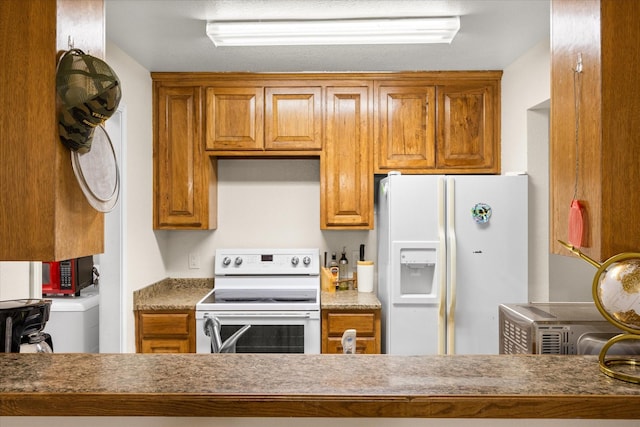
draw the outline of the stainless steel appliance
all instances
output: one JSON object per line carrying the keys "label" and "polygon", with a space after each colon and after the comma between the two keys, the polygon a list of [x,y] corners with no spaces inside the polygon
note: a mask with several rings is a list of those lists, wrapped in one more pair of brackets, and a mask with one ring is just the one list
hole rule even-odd
{"label": "stainless steel appliance", "polygon": [[[235,347],[227,345],[224,349],[242,353],[320,353],[320,270],[319,249],[217,249],[215,255],[214,276],[214,289],[196,304],[196,345],[198,353],[210,353],[226,342],[233,342]],[[220,336],[216,337],[215,330],[218,326]],[[243,333],[233,336],[244,328]],[[213,338],[220,339],[212,343]]]}
{"label": "stainless steel appliance", "polygon": [[[549,303],[510,304],[500,304],[499,312],[500,354],[598,354],[605,342],[622,331],[606,321],[598,311],[593,302],[551,302]],[[617,344],[615,350],[620,354],[637,354],[640,348],[632,345]]]}
{"label": "stainless steel appliance", "polygon": [[41,353],[45,353],[52,352],[52,340],[49,334],[42,332],[49,317],[51,302],[50,300],[35,299],[21,299],[19,300],[12,300],[0,301],[0,353],[36,352]]}

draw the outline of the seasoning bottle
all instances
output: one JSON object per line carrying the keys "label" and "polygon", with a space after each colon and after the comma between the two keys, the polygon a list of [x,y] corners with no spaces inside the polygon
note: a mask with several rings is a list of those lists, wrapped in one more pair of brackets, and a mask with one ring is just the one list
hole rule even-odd
{"label": "seasoning bottle", "polygon": [[331,261],[329,265],[329,269],[332,276],[332,279],[336,285],[337,287],[337,283],[340,277],[339,274],[339,266],[337,261],[336,254],[337,253],[333,252]]}
{"label": "seasoning bottle", "polygon": [[347,279],[348,277],[348,261],[346,257],[346,247],[343,247],[343,249],[340,260],[339,261],[339,275],[340,279]]}

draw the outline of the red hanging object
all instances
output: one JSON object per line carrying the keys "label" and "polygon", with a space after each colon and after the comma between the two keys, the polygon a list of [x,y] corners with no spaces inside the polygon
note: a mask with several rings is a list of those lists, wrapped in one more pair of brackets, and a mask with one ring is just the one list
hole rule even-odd
{"label": "red hanging object", "polygon": [[573,69],[574,97],[575,129],[575,177],[573,197],[570,207],[568,229],[568,240],[570,245],[579,248],[583,246],[585,217],[584,206],[579,202],[578,197],[580,169],[580,151],[579,147],[580,115],[581,87],[582,58],[579,52],[578,55],[575,69]]}
{"label": "red hanging object", "polygon": [[571,203],[569,214],[569,219],[568,240],[571,245],[575,247],[583,247],[584,225],[584,208],[578,200],[574,199]]}

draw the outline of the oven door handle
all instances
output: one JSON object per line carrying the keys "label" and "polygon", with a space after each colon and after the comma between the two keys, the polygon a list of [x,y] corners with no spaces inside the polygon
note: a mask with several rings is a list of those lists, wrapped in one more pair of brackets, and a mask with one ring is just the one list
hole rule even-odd
{"label": "oven door handle", "polygon": [[215,316],[219,319],[224,318],[311,318],[311,312],[291,313],[280,313],[258,312],[234,313],[215,312],[214,314],[210,313],[205,313],[203,318],[211,318]]}

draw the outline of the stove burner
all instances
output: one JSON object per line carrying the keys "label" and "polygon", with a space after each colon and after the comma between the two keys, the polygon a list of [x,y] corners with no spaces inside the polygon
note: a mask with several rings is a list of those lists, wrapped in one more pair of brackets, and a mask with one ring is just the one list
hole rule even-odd
{"label": "stove burner", "polygon": [[302,290],[246,289],[217,289],[207,297],[202,303],[209,304],[258,303],[268,304],[281,303],[316,303],[316,291],[311,289]]}

